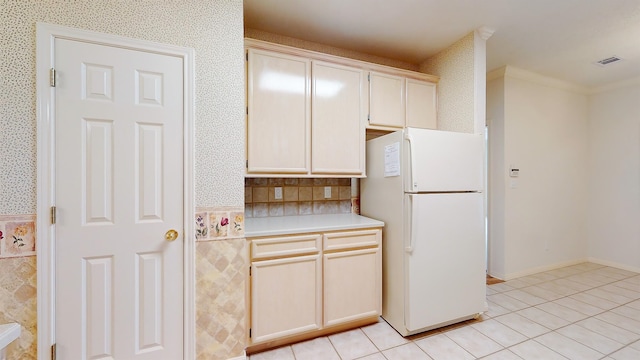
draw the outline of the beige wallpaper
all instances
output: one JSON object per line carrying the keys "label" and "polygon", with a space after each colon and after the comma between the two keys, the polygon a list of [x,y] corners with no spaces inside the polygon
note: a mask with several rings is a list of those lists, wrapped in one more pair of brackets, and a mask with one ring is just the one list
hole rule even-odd
{"label": "beige wallpaper", "polygon": [[466,36],[438,54],[428,59],[420,65],[420,71],[439,76],[440,80],[438,84],[438,129],[443,130],[474,133],[474,33],[472,32]]}
{"label": "beige wallpaper", "polygon": [[66,1],[60,0],[1,0],[0,20],[2,35],[0,39],[0,141],[2,148],[0,165],[0,214],[35,214],[36,202],[36,143],[35,32],[36,22],[45,22],[130,37],[196,48],[196,205],[201,206],[241,206],[243,201],[244,147],[244,100],[243,19],[241,0],[148,0],[142,1],[96,0]]}
{"label": "beige wallpaper", "polygon": [[[35,38],[37,21],[129,37],[195,48],[196,103],[195,138],[195,206],[213,208],[244,207],[244,73],[242,0],[139,0],[0,0],[0,147],[0,221],[14,215],[36,213],[36,135]],[[0,322],[17,321],[23,326],[23,333],[8,359],[35,359],[36,336],[35,311],[35,257],[16,257],[10,248],[0,260]],[[212,267],[206,266],[206,258],[199,254],[198,271],[200,278],[215,278],[217,295],[235,297],[244,300],[244,288],[237,280],[226,276],[244,261],[241,256],[228,268],[221,268],[222,260]],[[235,311],[218,324],[219,316],[212,316],[205,329],[197,325],[198,341],[219,342],[225,332],[218,331],[213,339],[202,335],[220,327],[243,331],[244,313]],[[198,342],[198,358],[227,359],[242,355],[243,336],[235,335],[236,344],[225,344],[206,354],[215,344]],[[208,255],[228,248],[228,242],[235,243],[228,251],[244,252],[237,246],[243,239],[210,241]],[[212,292],[207,282],[199,282],[198,294]],[[35,236],[23,239],[27,249],[36,240]],[[209,300],[199,297],[198,310],[202,314],[202,306]],[[228,308],[221,306],[218,315]],[[204,245],[198,245],[197,251],[204,249]],[[6,229],[15,233],[16,228]]]}

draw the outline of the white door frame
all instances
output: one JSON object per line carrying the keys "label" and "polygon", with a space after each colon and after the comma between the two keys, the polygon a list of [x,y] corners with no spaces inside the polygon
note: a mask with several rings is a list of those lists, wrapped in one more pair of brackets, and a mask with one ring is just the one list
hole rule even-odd
{"label": "white door frame", "polygon": [[51,360],[51,345],[55,343],[55,240],[55,229],[50,220],[51,207],[55,205],[55,95],[54,88],[50,86],[50,69],[54,67],[55,39],[60,38],[153,53],[183,58],[184,102],[184,178],[184,257],[184,330],[184,360],[195,359],[195,241],[191,234],[195,234],[194,225],[195,212],[194,203],[194,112],[195,106],[194,49],[175,46],[49,24],[38,23],[36,34],[37,146],[37,313],[38,334],[37,339],[37,359],[42,360]]}

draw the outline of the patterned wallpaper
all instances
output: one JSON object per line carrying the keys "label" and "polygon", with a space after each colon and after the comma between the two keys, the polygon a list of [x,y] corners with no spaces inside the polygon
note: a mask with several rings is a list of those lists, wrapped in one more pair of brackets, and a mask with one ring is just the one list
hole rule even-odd
{"label": "patterned wallpaper", "polygon": [[439,76],[440,80],[438,84],[438,129],[469,133],[474,133],[474,31],[466,36],[438,54],[428,59],[420,65],[420,71]]}
{"label": "patterned wallpaper", "polygon": [[2,35],[0,39],[0,138],[2,153],[0,161],[0,214],[33,214],[36,208],[36,108],[35,67],[35,22],[44,22],[171,44],[192,47],[196,50],[196,165],[196,206],[243,206],[244,144],[244,92],[243,15],[242,0],[218,0],[212,1],[190,0],[149,0],[141,1],[95,0],[68,1],[58,0],[39,1],[35,0],[1,0],[0,20]]}

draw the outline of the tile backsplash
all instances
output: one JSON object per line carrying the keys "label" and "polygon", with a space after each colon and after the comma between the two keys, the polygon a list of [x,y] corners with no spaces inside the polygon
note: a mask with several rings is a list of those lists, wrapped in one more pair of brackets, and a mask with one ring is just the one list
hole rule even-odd
{"label": "tile backsplash", "polygon": [[352,200],[352,180],[348,178],[245,178],[245,217],[264,217],[319,214],[352,213],[352,201],[357,203],[357,199]]}

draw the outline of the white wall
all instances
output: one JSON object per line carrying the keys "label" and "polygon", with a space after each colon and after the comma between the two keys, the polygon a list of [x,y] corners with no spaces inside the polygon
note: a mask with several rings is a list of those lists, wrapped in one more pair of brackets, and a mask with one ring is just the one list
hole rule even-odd
{"label": "white wall", "polygon": [[[490,115],[496,114],[494,128],[490,128],[489,143],[494,147],[490,160],[490,177],[493,182],[490,196],[490,245],[493,263],[489,267],[490,273],[495,276],[508,279],[586,259],[586,228],[585,224],[587,200],[587,96],[555,81],[513,68],[505,68],[500,75],[490,74],[490,90],[487,95]],[[512,165],[520,169],[520,175],[517,179],[508,177],[508,168]],[[505,91],[501,92],[496,81],[502,82]],[[500,121],[500,106],[505,115]],[[503,149],[502,155],[498,152],[500,145]]]}
{"label": "white wall", "polygon": [[640,272],[640,82],[636,81],[634,85],[623,87],[592,95],[589,100],[589,126],[588,130],[589,146],[589,193],[587,230],[588,246],[588,255],[591,260]]}
{"label": "white wall", "polygon": [[488,142],[488,228],[489,245],[488,250],[488,272],[493,276],[504,279],[505,263],[505,226],[504,222],[505,210],[505,194],[506,190],[505,183],[506,178],[503,174],[507,171],[504,162],[504,127],[505,123],[504,114],[504,78],[500,77],[487,82],[487,108]]}

